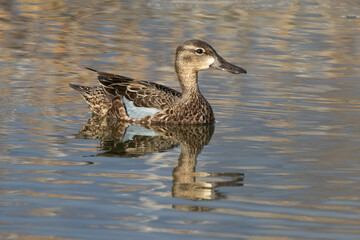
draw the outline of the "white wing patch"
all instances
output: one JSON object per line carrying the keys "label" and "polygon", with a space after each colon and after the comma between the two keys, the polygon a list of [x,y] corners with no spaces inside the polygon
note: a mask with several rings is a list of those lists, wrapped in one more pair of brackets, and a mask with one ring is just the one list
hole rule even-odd
{"label": "white wing patch", "polygon": [[151,116],[160,111],[162,110],[160,110],[155,108],[137,107],[133,104],[133,101],[128,100],[124,97],[123,96],[122,100],[124,104],[126,111],[129,117],[135,119],[141,119],[145,117],[150,115]]}

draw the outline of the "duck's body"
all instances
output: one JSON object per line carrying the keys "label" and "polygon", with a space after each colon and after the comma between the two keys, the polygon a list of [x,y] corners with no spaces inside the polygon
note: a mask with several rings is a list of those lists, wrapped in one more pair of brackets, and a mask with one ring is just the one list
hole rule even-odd
{"label": "duck's body", "polygon": [[102,72],[89,68],[87,69],[97,72],[101,86],[95,86],[89,87],[70,84],[71,87],[77,90],[81,93],[93,112],[99,115],[109,115],[118,119],[137,124],[156,124],[163,123],[186,124],[198,124],[213,123],[215,119],[211,106],[199,91],[197,74],[201,69],[213,68],[234,73],[245,73],[247,72],[243,69],[227,62],[217,54],[215,50],[208,44],[199,40],[188,40],[178,47],[176,53],[175,68],[182,91],[181,93],[175,90],[165,86],[151,82],[135,80],[130,78],[118,75]]}

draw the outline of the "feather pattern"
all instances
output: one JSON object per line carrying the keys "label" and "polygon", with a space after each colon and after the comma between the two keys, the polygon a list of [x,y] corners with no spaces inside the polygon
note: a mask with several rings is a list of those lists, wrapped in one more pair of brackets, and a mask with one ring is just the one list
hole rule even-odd
{"label": "feather pattern", "polygon": [[88,104],[91,110],[96,114],[102,116],[106,114],[111,107],[113,105],[105,93],[104,89],[100,86],[83,86],[74,84],[70,84],[70,87],[80,92],[84,99]]}
{"label": "feather pattern", "polygon": [[98,80],[103,87],[105,92],[111,96],[124,96],[128,100],[133,102],[135,106],[140,107],[154,108],[162,110],[169,107],[174,106],[177,101],[181,98],[182,94],[174,89],[167,87],[163,85],[147,81],[137,80],[127,77],[99,71],[91,68],[86,68],[88,69],[97,72],[98,76]]}
{"label": "feather pattern", "polygon": [[215,119],[213,111],[210,105],[199,90],[198,83],[198,71],[205,69],[212,68],[236,74],[241,73],[247,73],[244,69],[229,63],[222,58],[209,44],[200,40],[190,40],[185,42],[176,49],[175,68],[182,91],[180,92],[160,84],[141,80],[137,80],[120,75],[95,70],[91,68],[86,68],[97,73],[100,86],[82,86],[70,84],[71,87],[79,91],[89,105],[92,111],[100,116],[107,115],[134,124],[139,124],[143,125],[168,123],[181,124],[195,124],[214,123]]}

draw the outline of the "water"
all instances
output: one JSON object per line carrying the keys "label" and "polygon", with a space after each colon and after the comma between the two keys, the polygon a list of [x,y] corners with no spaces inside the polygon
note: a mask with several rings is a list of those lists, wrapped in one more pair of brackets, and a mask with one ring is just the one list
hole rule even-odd
{"label": "water", "polygon": [[[2,1],[0,5],[0,160],[0,224],[0,239],[267,239],[360,239],[360,233],[360,86],[360,5],[358,1],[266,1],[46,1]],[[173,68],[174,51],[179,43],[192,38],[207,40],[227,60],[249,70],[246,76],[213,71],[200,72],[200,88],[213,107],[218,122],[214,128],[155,129],[158,134],[121,139],[126,126],[92,116],[79,94],[68,87],[68,83],[97,85],[96,75],[86,70],[84,66],[160,83],[179,89]]]}

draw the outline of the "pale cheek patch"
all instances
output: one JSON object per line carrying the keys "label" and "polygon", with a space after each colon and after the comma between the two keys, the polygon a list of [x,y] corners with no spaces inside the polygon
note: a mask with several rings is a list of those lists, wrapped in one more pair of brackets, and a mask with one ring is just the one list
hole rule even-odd
{"label": "pale cheek patch", "polygon": [[204,64],[203,68],[205,69],[211,67],[209,66],[215,62],[215,58],[211,57],[209,58],[205,61],[204,60]]}
{"label": "pale cheek patch", "polygon": [[208,64],[209,66],[215,62],[215,58],[212,57],[208,59]]}

